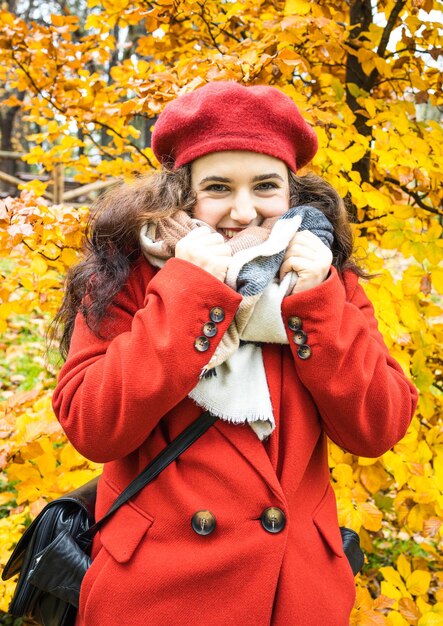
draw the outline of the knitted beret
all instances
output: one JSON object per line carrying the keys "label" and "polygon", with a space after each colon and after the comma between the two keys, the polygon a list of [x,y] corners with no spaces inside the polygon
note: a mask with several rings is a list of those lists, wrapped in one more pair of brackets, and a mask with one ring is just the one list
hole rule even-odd
{"label": "knitted beret", "polygon": [[234,82],[219,81],[207,84],[168,103],[155,124],[152,137],[152,150],[159,161],[175,169],[208,153],[231,150],[242,150],[262,153],[283,160],[294,173],[313,159],[318,147],[317,135],[303,118],[293,101],[277,89],[269,86],[244,86]]}

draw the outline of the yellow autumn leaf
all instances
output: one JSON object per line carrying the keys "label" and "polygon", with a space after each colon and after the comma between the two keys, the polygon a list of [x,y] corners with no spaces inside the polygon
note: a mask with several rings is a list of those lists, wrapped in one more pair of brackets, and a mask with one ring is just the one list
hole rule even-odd
{"label": "yellow autumn leaf", "polygon": [[423,615],[418,622],[416,626],[442,626],[443,622],[443,603],[437,603],[431,610]]}
{"label": "yellow autumn leaf", "polygon": [[362,515],[362,524],[367,530],[376,531],[380,530],[383,516],[380,510],[373,504],[368,502],[365,502],[358,505]]}
{"label": "yellow autumn leaf", "polygon": [[362,524],[362,514],[358,507],[354,506],[353,502],[349,498],[343,499],[339,498],[337,501],[337,505],[338,517],[340,525],[352,528],[358,532]]}
{"label": "yellow autumn leaf", "polygon": [[404,554],[401,554],[398,558],[396,562],[397,571],[398,571],[403,580],[407,579],[411,573],[411,566],[409,561]]}
{"label": "yellow autumn leaf", "polygon": [[378,461],[380,459],[376,458],[358,457],[358,464],[362,466],[368,466],[375,465]]}
{"label": "yellow autumn leaf", "polygon": [[[388,626],[410,626],[410,622],[405,619],[399,611],[394,610],[389,612],[384,623]],[[400,601],[402,600],[401,598]]]}
{"label": "yellow autumn leaf", "polygon": [[311,8],[311,3],[307,0],[286,0],[285,4],[284,13],[286,16],[297,15],[305,15],[310,12]]}
{"label": "yellow autumn leaf", "polygon": [[31,271],[41,276],[43,276],[46,272],[48,268],[48,266],[45,260],[40,256],[36,256],[32,261],[30,267]]}
{"label": "yellow autumn leaf", "polygon": [[64,23],[64,16],[60,15],[52,14],[50,15],[51,21],[51,23],[55,26],[62,26]]}
{"label": "yellow autumn leaf", "polygon": [[45,258],[47,261],[51,261],[55,260],[59,258],[61,252],[59,247],[54,243],[54,242],[50,241],[43,247],[42,253],[44,254]]}
{"label": "yellow autumn leaf", "polygon": [[425,594],[428,591],[431,580],[431,575],[428,571],[420,570],[415,570],[407,577],[406,582],[406,586],[408,590],[411,594],[416,596]]}
{"label": "yellow autumn leaf", "polygon": [[443,268],[439,267],[435,267],[432,271],[431,275],[432,285],[440,294],[443,294]]}
{"label": "yellow autumn leaf", "polygon": [[423,526],[425,517],[425,512],[422,505],[416,504],[410,511],[407,517],[407,526],[411,532],[420,532],[423,530]]}
{"label": "yellow autumn leaf", "polygon": [[14,311],[14,306],[12,302],[3,302],[5,303],[0,303],[0,319],[7,319]]}
{"label": "yellow autumn leaf", "polygon": [[380,242],[381,247],[384,248],[391,249],[400,248],[404,241],[404,232],[400,229],[390,229],[385,232],[382,236]]}
{"label": "yellow autumn leaf", "polygon": [[64,470],[69,470],[83,466],[86,462],[85,458],[68,442],[63,448],[60,454],[60,461],[61,465]]}
{"label": "yellow autumn leaf", "polygon": [[345,464],[337,464],[332,471],[332,475],[335,481],[336,480],[339,487],[348,485],[353,483],[352,473],[352,469],[349,465]]}
{"label": "yellow autumn leaf", "polygon": [[416,503],[424,504],[432,502],[438,497],[439,493],[437,488],[433,481],[431,477],[417,476],[412,476],[409,480],[409,486],[415,490],[415,494],[414,499]]}
{"label": "yellow autumn leaf", "polygon": [[22,183],[18,185],[18,189],[23,190],[32,191],[37,196],[41,196],[45,193],[48,183],[43,182],[38,180],[33,180],[27,183]]}
{"label": "yellow autumn leaf", "polygon": [[86,29],[84,30],[92,29],[96,29],[100,30],[106,25],[103,23],[103,19],[102,16],[98,14],[90,13],[87,17],[84,28]]}
{"label": "yellow autumn leaf", "polygon": [[386,582],[391,584],[401,591],[406,589],[404,585],[404,581],[402,579],[400,574],[394,567],[390,566],[382,566],[379,570],[383,577]]}
{"label": "yellow autumn leaf", "polygon": [[24,460],[28,460],[33,459],[38,456],[42,454],[44,451],[42,447],[38,441],[32,441],[23,446],[20,451],[20,457]]}
{"label": "yellow autumn leaf", "polygon": [[68,267],[78,262],[79,256],[77,251],[72,248],[63,248],[63,251],[62,251],[60,260]]}
{"label": "yellow autumn leaf", "polygon": [[360,476],[360,480],[369,493],[374,494],[380,490],[385,484],[387,475],[384,471],[380,466],[366,466],[361,469]]}
{"label": "yellow autumn leaf", "polygon": [[397,586],[392,583],[388,581],[381,581],[380,586],[381,593],[391,599],[395,600],[397,604],[393,606],[398,606],[397,601],[401,599],[404,596]]}
{"label": "yellow autumn leaf", "polygon": [[75,489],[79,487],[94,478],[100,473],[95,470],[87,469],[82,469],[78,470],[72,470],[68,472],[64,473],[59,476],[58,483],[63,492],[67,492]]}
{"label": "yellow autumn leaf", "polygon": [[55,472],[57,466],[57,462],[53,450],[35,458],[35,463],[39,469],[42,475],[43,476],[47,477]]}

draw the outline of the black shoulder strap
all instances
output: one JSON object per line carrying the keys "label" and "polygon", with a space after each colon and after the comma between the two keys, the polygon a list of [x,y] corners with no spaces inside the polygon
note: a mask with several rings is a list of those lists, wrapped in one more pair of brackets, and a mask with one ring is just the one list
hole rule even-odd
{"label": "black shoulder strap", "polygon": [[85,532],[81,535],[93,536],[110,516],[119,508],[161,473],[169,464],[175,460],[202,435],[203,435],[218,418],[209,412],[206,412],[201,415],[193,422],[181,433],[144,468],[142,472],[137,476],[133,480],[116,499],[105,515]]}

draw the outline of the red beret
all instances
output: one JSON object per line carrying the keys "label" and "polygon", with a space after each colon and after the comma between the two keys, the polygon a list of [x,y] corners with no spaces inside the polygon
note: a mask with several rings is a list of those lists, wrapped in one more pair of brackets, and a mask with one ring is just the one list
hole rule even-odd
{"label": "red beret", "polygon": [[315,132],[303,118],[292,100],[276,88],[268,86],[244,86],[234,82],[219,81],[207,84],[168,103],[155,124],[152,137],[152,150],[159,161],[175,169],[208,153],[231,150],[244,150],[266,154],[282,160],[294,173],[313,159],[318,147],[318,141]]}

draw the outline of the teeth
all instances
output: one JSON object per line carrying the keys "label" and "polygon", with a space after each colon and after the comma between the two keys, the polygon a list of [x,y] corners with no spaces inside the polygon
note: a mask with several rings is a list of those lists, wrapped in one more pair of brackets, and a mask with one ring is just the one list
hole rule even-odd
{"label": "teeth", "polygon": [[223,233],[226,237],[231,238],[237,234],[238,234],[239,231],[227,229],[222,229],[223,231]]}

